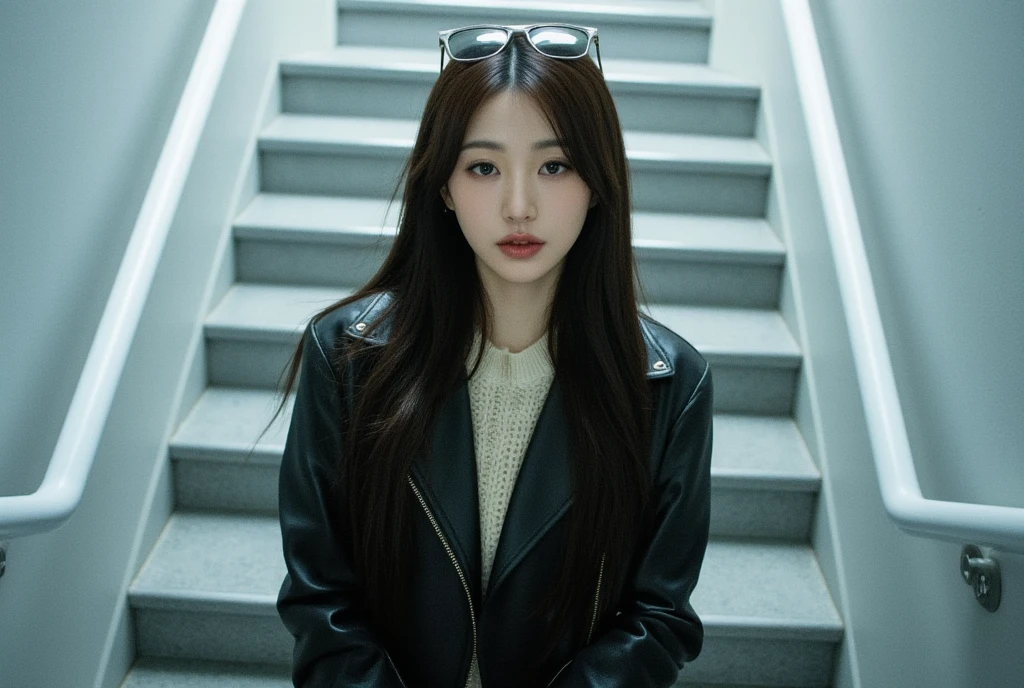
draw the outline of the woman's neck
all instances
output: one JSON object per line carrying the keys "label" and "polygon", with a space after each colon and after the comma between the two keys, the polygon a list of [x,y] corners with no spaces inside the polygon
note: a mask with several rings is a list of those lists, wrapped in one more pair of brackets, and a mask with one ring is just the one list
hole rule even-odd
{"label": "woman's neck", "polygon": [[485,282],[485,294],[490,306],[490,341],[497,347],[507,348],[511,353],[517,353],[525,349],[540,339],[548,329],[550,303],[554,293],[553,285],[544,284],[539,281],[527,284],[510,284],[505,282],[500,285],[489,285]]}

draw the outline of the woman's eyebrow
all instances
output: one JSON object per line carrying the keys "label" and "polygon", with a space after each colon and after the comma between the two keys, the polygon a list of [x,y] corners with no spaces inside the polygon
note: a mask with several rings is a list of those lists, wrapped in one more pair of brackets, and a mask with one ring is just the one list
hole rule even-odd
{"label": "woman's eyebrow", "polygon": [[[504,145],[495,141],[489,140],[473,140],[463,145],[459,151],[463,151],[469,148],[481,148],[505,152],[506,149]],[[532,147],[535,150],[539,150],[553,147],[562,148],[561,142],[557,139],[546,139],[535,142]]]}

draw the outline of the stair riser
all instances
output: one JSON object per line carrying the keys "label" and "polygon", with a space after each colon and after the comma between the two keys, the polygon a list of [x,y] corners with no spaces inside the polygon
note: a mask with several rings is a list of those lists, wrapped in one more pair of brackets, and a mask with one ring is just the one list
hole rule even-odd
{"label": "stair riser", "polygon": [[[413,10],[397,12],[368,9],[352,10],[343,9],[338,13],[337,42],[341,45],[429,49],[437,51],[439,70],[441,57],[437,31],[479,23],[516,24],[533,24],[547,22],[573,23],[594,26],[599,29],[601,59],[634,59],[700,63],[707,63],[710,41],[710,29],[706,27],[686,27],[654,19],[637,24],[634,17],[627,22],[617,18],[543,9],[484,9],[469,11],[421,12]],[[591,47],[591,60],[597,61],[596,50]]]}
{"label": "stair riser", "polygon": [[767,480],[763,489],[734,489],[723,487],[713,487],[711,507],[711,536],[774,538],[789,540],[806,541],[809,536],[816,499],[816,492],[802,492],[771,489],[771,482]]}
{"label": "stair riser", "polygon": [[818,640],[778,640],[763,638],[715,637],[713,629],[707,629],[701,655],[693,662],[685,666],[681,675],[683,687],[689,682],[706,682],[716,684],[731,684],[778,686],[797,688],[823,688],[831,685],[831,679],[836,658],[838,643]]}
{"label": "stair riser", "polygon": [[277,615],[255,615],[134,608],[137,655],[150,657],[234,661],[288,666],[292,659],[293,639]]}
{"label": "stair riser", "polygon": [[[349,76],[340,71],[335,76],[282,76],[282,109],[284,113],[361,117],[375,117],[418,120],[421,116],[432,82],[384,72],[376,78]],[[757,106],[757,99],[662,93],[636,93],[612,82],[610,86],[623,129],[682,134],[698,134],[745,137],[753,135]]]}
{"label": "stair riser", "polygon": [[176,506],[180,509],[214,509],[220,511],[241,512],[276,515],[278,511],[278,494],[279,464],[254,464],[238,461],[175,460],[171,448]]}
{"label": "stair riser", "polygon": [[[772,415],[788,415],[791,409],[797,369],[767,362],[763,365],[733,364],[728,355],[708,355],[715,377],[714,410],[718,412],[753,413]],[[208,334],[206,343],[209,384],[216,385],[275,389],[290,356],[294,350],[294,344],[251,340],[226,339]]]}
{"label": "stair riser", "polygon": [[711,364],[714,377],[714,405],[716,411],[723,412],[791,416],[798,369],[779,366],[756,366],[731,364],[725,356],[709,354],[705,356]]}
{"label": "stair riser", "polygon": [[[292,658],[293,639],[278,617],[223,613],[136,609],[135,614],[138,652],[139,656],[247,662],[288,666]],[[718,637],[708,632],[701,654],[696,661],[686,666],[682,675],[686,681],[712,681],[719,683],[805,687],[821,687],[829,684],[836,648],[836,643],[819,640],[774,640],[759,638]]]}
{"label": "stair riser", "polygon": [[186,660],[147,658],[143,657],[136,661],[123,684],[118,688],[293,688],[290,667],[278,667],[253,664],[206,662],[192,659]]}
{"label": "stair riser", "polygon": [[[657,256],[638,257],[639,276],[649,301],[699,305],[756,308],[773,308],[777,306],[781,276],[781,265],[732,263],[719,261],[711,262],[676,251],[666,249],[655,252]],[[341,287],[354,287],[365,283],[378,269],[392,242],[391,236],[374,239],[378,245],[355,246],[321,243],[251,239],[236,239],[236,279],[240,282]]]}
{"label": "stair riser", "polygon": [[[689,165],[630,160],[633,210],[654,212],[718,214],[731,216],[764,217],[769,174],[739,172],[729,163],[702,163],[699,170]],[[273,193],[309,194],[389,198],[395,189],[408,149],[394,149],[387,155],[374,154],[371,148],[325,150],[321,152],[287,152],[275,143],[274,150],[261,150],[261,191]]]}
{"label": "stair riser", "polygon": [[[171,446],[177,508],[272,514],[277,514],[279,464],[256,464],[245,462],[242,457],[221,456],[219,460],[183,459],[177,458]],[[770,482],[766,480],[764,490],[739,490],[712,485],[711,536],[765,537],[804,541],[808,536],[815,493],[771,490]]]}

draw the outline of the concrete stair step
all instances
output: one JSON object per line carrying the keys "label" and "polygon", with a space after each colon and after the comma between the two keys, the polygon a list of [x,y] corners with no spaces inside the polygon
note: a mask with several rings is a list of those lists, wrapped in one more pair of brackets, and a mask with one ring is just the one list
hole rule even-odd
{"label": "concrete stair step", "polygon": [[[276,514],[278,473],[291,416],[294,393],[290,394],[279,417],[267,428],[280,397],[270,390],[210,386],[199,399],[170,441],[169,453],[173,463],[177,508],[189,510],[201,509]],[[715,415],[715,449],[712,466],[712,535],[781,538],[806,541],[811,525],[811,517],[821,479],[791,418],[720,414]]]}
{"label": "concrete stair step", "polygon": [[[264,130],[259,138],[261,191],[273,193],[332,195],[389,198],[396,189],[402,165],[412,150],[419,123],[414,119],[283,114],[275,118]],[[771,158],[753,138],[659,133],[632,130],[623,132],[632,176],[633,208],[641,211],[763,217],[768,183],[771,173]]]}
{"label": "concrete stair step", "polygon": [[[360,117],[419,118],[440,68],[439,50],[371,45],[340,45],[331,50],[297,54],[280,62],[282,111],[286,113]],[[761,87],[697,63],[644,60],[607,59],[602,52],[605,79],[612,94],[623,129],[728,136],[753,136]]]}
{"label": "concrete stair step", "polygon": [[[355,286],[365,283],[375,273],[390,248],[397,229],[398,203],[388,207],[384,199],[258,194],[236,220],[234,230],[236,279],[242,282],[320,286]],[[684,304],[769,308],[777,306],[785,249],[764,219],[637,212],[633,215],[634,241],[641,281],[649,299]],[[294,266],[304,266],[300,274]]]}
{"label": "concrete stair step", "polygon": [[[715,377],[715,407],[717,411],[782,415],[790,413],[795,383],[801,360],[800,352],[779,313],[773,310],[685,306],[673,304],[652,304],[648,310],[650,315],[687,339],[710,361]],[[306,322],[319,310],[353,293],[350,288],[308,287],[240,283],[232,286],[207,318],[205,329],[208,381],[214,385],[275,388]]]}
{"label": "concrete stair step", "polygon": [[135,662],[120,688],[292,688],[290,671],[287,667],[249,663],[216,662],[191,659],[166,659],[142,657]]}
{"label": "concrete stair step", "polygon": [[[254,664],[189,660],[161,659],[144,657],[137,660],[120,688],[292,688],[289,669],[278,666],[262,666]],[[684,680],[677,684],[681,688],[753,688],[752,686],[694,683]]]}
{"label": "concrete stair step", "polygon": [[[602,60],[623,58],[688,62],[707,62],[713,16],[703,4],[695,0],[640,0],[628,3],[603,1],[593,2],[486,0],[338,0],[337,43],[341,45],[391,46],[435,50],[440,65],[437,31],[479,23],[516,24],[534,24],[548,22],[574,23],[598,27]],[[596,52],[591,48],[592,59],[596,60]]]}
{"label": "concrete stair step", "polygon": [[[138,656],[289,665],[293,640],[277,616],[275,601],[285,570],[276,517],[179,511],[174,513],[129,590],[129,602],[135,616]],[[706,626],[705,646],[699,659],[686,667],[685,680],[742,683],[758,685],[827,686],[829,681],[837,645],[842,636],[842,626],[811,549],[805,544],[714,539],[709,544],[702,575],[691,601]]]}
{"label": "concrete stair step", "polygon": [[[292,688],[289,669],[277,666],[262,666],[254,664],[189,660],[161,659],[143,657],[137,660],[120,688]],[[682,688],[753,688],[752,686],[694,683],[685,680],[676,684]]]}

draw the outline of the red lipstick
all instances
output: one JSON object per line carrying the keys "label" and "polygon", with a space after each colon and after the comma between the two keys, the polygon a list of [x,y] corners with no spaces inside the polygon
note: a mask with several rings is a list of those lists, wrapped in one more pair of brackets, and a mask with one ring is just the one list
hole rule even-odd
{"label": "red lipstick", "polygon": [[500,248],[504,254],[512,258],[522,259],[531,257],[539,251],[544,243],[536,237],[531,234],[525,233],[517,233],[508,235],[498,242]]}
{"label": "red lipstick", "polygon": [[528,233],[515,233],[507,235],[497,243],[499,244],[518,243],[542,244],[545,243],[533,235]]}

